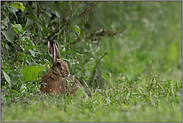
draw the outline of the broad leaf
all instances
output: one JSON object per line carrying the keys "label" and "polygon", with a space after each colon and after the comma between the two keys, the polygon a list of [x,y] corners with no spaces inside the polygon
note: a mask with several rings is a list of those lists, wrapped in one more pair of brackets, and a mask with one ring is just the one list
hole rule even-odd
{"label": "broad leaf", "polygon": [[11,80],[9,76],[6,72],[3,71],[5,70],[2,71],[6,81],[7,81],[10,86],[11,86]]}
{"label": "broad leaf", "polygon": [[19,24],[12,25],[13,28],[16,33],[19,34],[24,31],[21,25],[20,24]]}
{"label": "broad leaf", "polygon": [[26,10],[25,9],[25,8],[22,3],[18,2],[14,2],[9,5],[15,8],[18,9],[20,9],[22,11]]}
{"label": "broad leaf", "polygon": [[9,31],[2,31],[3,35],[5,36],[8,41],[13,42],[14,41],[14,37],[12,33]]}
{"label": "broad leaf", "polygon": [[45,69],[43,66],[31,66],[29,67],[28,67],[24,69],[21,70],[22,75],[23,73],[22,79],[23,77],[23,81],[27,82],[28,81],[35,80],[37,78],[37,74],[41,71]]}
{"label": "broad leaf", "polygon": [[3,5],[1,9],[3,13],[4,13],[8,15],[10,13],[14,13],[14,14],[19,10],[11,6],[5,5]]}
{"label": "broad leaf", "polygon": [[20,73],[17,71],[12,70],[8,69],[7,68],[6,72],[9,76],[11,80],[11,84],[12,86],[17,84],[18,81],[19,83],[19,77]]}

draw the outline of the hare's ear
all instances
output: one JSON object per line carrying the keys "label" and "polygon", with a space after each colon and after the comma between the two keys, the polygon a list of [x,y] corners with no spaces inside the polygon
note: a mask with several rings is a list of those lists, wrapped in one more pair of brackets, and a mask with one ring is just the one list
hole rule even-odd
{"label": "hare's ear", "polygon": [[52,59],[52,62],[53,64],[57,62],[55,61],[58,59],[60,59],[60,54],[58,44],[52,41],[48,41],[48,52]]}
{"label": "hare's ear", "polygon": [[53,59],[54,52],[53,43],[54,42],[48,41],[48,52],[52,59]]}
{"label": "hare's ear", "polygon": [[60,53],[59,48],[57,43],[54,43],[54,56],[58,59],[60,59]]}
{"label": "hare's ear", "polygon": [[56,63],[57,59],[60,59],[60,54],[58,46],[58,44],[54,42],[53,45],[53,56],[52,60],[53,64]]}

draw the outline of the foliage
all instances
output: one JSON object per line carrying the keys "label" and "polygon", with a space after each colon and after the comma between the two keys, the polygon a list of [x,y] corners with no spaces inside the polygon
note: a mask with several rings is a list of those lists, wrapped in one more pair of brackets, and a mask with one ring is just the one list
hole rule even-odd
{"label": "foliage", "polygon": [[[95,63],[95,59],[99,58],[94,55],[88,45],[93,45],[93,49],[95,47],[92,42],[94,38],[98,41],[99,36],[110,35],[115,35],[122,32],[118,32],[111,31],[106,34],[107,30],[100,32],[95,31],[93,32],[84,32],[84,25],[87,20],[88,15],[99,2],[61,2],[22,2],[24,3],[16,2],[2,2],[2,12],[3,16],[2,27],[2,42],[1,42],[3,54],[2,55],[2,59],[3,81],[3,88],[7,88],[15,90],[19,92],[22,85],[28,87],[27,82],[32,82],[36,80],[39,89],[39,84],[40,78],[37,78],[37,74],[44,69],[37,69],[41,67],[40,65],[47,65],[43,64],[50,59],[47,52],[46,46],[48,40],[54,40],[60,44],[61,52],[63,59],[69,62],[69,67],[73,76],[78,71],[82,69],[84,71],[83,65],[87,64],[89,62]],[[7,71],[16,71],[16,75],[22,76],[17,82],[17,78],[15,81],[10,76],[10,72]],[[81,49],[74,46],[77,42],[84,45]],[[88,66],[84,69],[92,69],[94,72],[97,67],[92,67]],[[91,71],[89,77],[91,81],[95,73]],[[74,66],[70,63],[80,63]],[[106,54],[105,52],[100,55]],[[94,57],[94,60],[90,59]],[[18,88],[15,86],[19,85]],[[50,64],[49,62],[46,63]],[[87,41],[90,40],[90,42]]]}
{"label": "foliage", "polygon": [[[51,2],[30,2],[2,2],[1,41],[1,89],[2,121],[60,121],[86,121],[90,122],[95,121],[162,121],[181,121],[182,98],[182,88],[181,77],[182,73],[181,48],[181,40],[182,36],[181,31],[181,2],[174,1],[164,2],[128,2],[124,1],[116,2],[65,2],[61,1]],[[79,94],[75,96],[51,95],[39,95],[40,81],[42,76],[50,67],[50,63],[51,59],[47,52],[47,40],[52,40],[59,43],[60,51],[62,59],[68,62],[70,72],[82,83],[90,97],[87,101],[77,99]],[[174,10],[170,12],[170,8]]]}

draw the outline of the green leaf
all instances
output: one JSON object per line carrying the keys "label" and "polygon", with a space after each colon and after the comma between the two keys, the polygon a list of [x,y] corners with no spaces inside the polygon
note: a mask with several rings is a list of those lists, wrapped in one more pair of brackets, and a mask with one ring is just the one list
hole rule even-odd
{"label": "green leaf", "polygon": [[5,5],[3,5],[1,9],[3,14],[4,12],[7,16],[9,13],[14,13],[16,15],[15,13],[19,10],[11,6]]}
{"label": "green leaf", "polygon": [[11,86],[11,80],[9,76],[6,72],[3,71],[5,70],[2,71],[6,81],[7,81],[10,86]]}
{"label": "green leaf", "polygon": [[76,83],[74,82],[68,82],[71,84]]}
{"label": "green leaf", "polygon": [[80,27],[77,25],[76,26],[75,24],[74,29],[78,34],[80,31]]}
{"label": "green leaf", "polygon": [[11,84],[12,86],[17,84],[19,81],[19,77],[20,73],[18,71],[14,71],[14,70],[7,69],[6,72],[9,76],[11,79]]}
{"label": "green leaf", "polygon": [[14,39],[14,38],[13,34],[9,31],[2,31],[3,35],[5,36],[7,40],[13,43]]}
{"label": "green leaf", "polygon": [[100,60],[106,55],[109,53],[107,52],[106,52],[102,54],[99,59]]}
{"label": "green leaf", "polygon": [[12,25],[13,28],[16,33],[19,34],[24,31],[21,25],[20,24],[19,24]]}
{"label": "green leaf", "polygon": [[[30,26],[30,25],[34,24],[34,20],[30,18],[27,18],[27,21],[26,26]],[[26,18],[28,16],[27,14]]]}
{"label": "green leaf", "polygon": [[9,90],[12,92],[13,92],[13,96],[20,96],[20,94],[18,93],[19,92],[13,89]]}
{"label": "green leaf", "polygon": [[[28,42],[30,46],[33,46],[33,42],[27,38],[29,38],[30,37],[26,37],[25,39],[27,42],[27,44]],[[26,48],[25,47],[25,49],[26,49]]]}
{"label": "green leaf", "polygon": [[10,50],[9,46],[8,45],[7,43],[6,46],[5,44],[6,49]]}
{"label": "green leaf", "polygon": [[51,63],[46,59],[44,59],[44,63],[45,61],[48,65],[49,64]]}
{"label": "green leaf", "polygon": [[29,49],[29,51],[34,58],[35,56],[35,52],[31,49]]}
{"label": "green leaf", "polygon": [[18,29],[16,27],[12,26],[14,31],[19,35],[20,33]]}
{"label": "green leaf", "polygon": [[27,88],[23,83],[20,88],[21,93],[26,91],[27,89]]}
{"label": "green leaf", "polygon": [[9,5],[15,8],[18,9],[20,9],[22,11],[26,10],[25,9],[25,8],[22,3],[18,2],[14,2]]}
{"label": "green leaf", "polygon": [[25,46],[25,51],[30,50],[28,49],[32,49],[36,46]]}
{"label": "green leaf", "polygon": [[25,82],[37,79],[37,74],[41,71],[45,69],[43,66],[32,66],[28,67],[24,69],[23,69],[19,72],[24,75],[22,76],[23,80],[24,82],[25,80]]}

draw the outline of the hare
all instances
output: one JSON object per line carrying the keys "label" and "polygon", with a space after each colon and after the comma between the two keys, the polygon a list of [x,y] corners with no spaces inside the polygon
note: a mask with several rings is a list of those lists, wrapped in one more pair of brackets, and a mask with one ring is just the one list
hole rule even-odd
{"label": "hare", "polygon": [[[88,96],[84,90],[84,89],[78,80],[76,79],[71,75],[70,76],[70,71],[69,71],[67,63],[63,61],[60,59],[60,55],[59,48],[57,43],[52,41],[48,41],[48,52],[52,59],[52,63],[53,65],[50,70],[45,73],[43,77],[41,82],[41,86],[40,90],[42,94],[45,93],[63,94],[76,94],[77,90],[80,88],[82,89],[85,96],[88,97]],[[72,84],[68,83],[71,82],[72,82]],[[67,82],[68,81],[70,82]]]}

